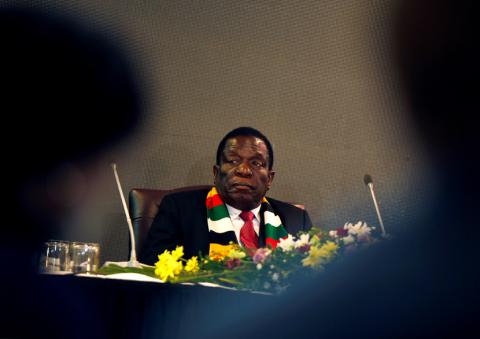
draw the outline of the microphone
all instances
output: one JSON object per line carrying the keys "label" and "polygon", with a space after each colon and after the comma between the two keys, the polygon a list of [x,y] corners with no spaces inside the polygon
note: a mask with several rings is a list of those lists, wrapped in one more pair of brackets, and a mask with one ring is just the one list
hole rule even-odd
{"label": "microphone", "polygon": [[382,219],[376,197],[374,191],[373,186],[373,182],[372,178],[369,174],[365,174],[364,179],[364,181],[365,185],[369,187],[372,198],[376,211],[381,228],[383,238],[387,236]]}
{"label": "microphone", "polygon": [[130,234],[131,249],[130,254],[130,259],[127,264],[128,267],[140,267],[141,265],[137,260],[136,251],[135,240],[132,222],[129,214],[125,199],[117,171],[117,167],[116,163],[111,163],[114,174],[119,192],[124,210],[128,225]]}

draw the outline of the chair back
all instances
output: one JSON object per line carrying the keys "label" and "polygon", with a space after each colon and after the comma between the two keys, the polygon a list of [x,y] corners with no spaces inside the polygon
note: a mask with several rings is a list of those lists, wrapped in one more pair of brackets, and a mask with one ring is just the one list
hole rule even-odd
{"label": "chair back", "polygon": [[176,192],[211,188],[213,185],[198,185],[196,186],[189,186],[173,189],[155,189],[133,188],[129,194],[129,212],[131,217],[134,231],[137,255],[140,255],[143,245],[154,219],[158,212],[162,199],[168,194]]}

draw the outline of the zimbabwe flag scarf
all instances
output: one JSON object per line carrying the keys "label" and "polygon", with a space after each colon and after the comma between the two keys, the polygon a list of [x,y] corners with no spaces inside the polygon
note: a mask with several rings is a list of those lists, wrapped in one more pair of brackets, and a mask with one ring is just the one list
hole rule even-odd
{"label": "zimbabwe flag scarf", "polygon": [[[222,200],[215,187],[213,187],[209,192],[206,199],[207,219],[210,237],[210,244],[228,245],[230,242],[237,243],[237,241],[231,220],[226,205]],[[265,244],[272,249],[275,249],[278,243],[281,238],[285,238],[289,235],[281,222],[279,216],[275,214],[268,200],[264,197],[262,201],[261,211],[264,211],[263,218],[265,230]]]}

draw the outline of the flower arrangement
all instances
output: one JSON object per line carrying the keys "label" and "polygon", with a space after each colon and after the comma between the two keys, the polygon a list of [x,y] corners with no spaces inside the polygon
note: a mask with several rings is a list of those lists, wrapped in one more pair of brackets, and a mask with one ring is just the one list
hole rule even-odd
{"label": "flower arrangement", "polygon": [[[253,251],[245,249],[236,244],[223,245],[211,244],[209,255],[185,259],[182,245],[171,251],[166,250],[158,256],[158,260],[154,267],[130,268],[125,268],[121,271],[136,272],[156,277],[165,282],[178,283],[190,282],[191,283],[206,282],[248,290],[275,293],[280,293],[288,287],[292,278],[300,276],[308,276],[324,270],[327,265],[342,255],[377,241],[372,234],[373,228],[361,221],[355,224],[347,223],[342,227],[328,232],[313,228],[308,232],[299,234],[295,237],[291,235],[281,240],[275,250],[268,248],[260,248]],[[118,268],[107,266],[101,273],[107,274],[118,273]]]}

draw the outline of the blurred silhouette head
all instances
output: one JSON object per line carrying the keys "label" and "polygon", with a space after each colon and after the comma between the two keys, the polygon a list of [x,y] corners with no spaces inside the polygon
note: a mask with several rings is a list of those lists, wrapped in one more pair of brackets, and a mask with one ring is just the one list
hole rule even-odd
{"label": "blurred silhouette head", "polygon": [[473,1],[432,0],[422,1],[400,1],[394,28],[395,53],[413,119],[433,154],[443,159],[470,159],[476,162],[475,154],[480,142],[476,135],[478,131],[478,105],[476,92],[478,87],[479,71],[479,56],[478,40],[475,35],[478,30],[478,18],[474,18]]}
{"label": "blurred silhouette head", "polygon": [[76,23],[71,19],[33,10],[1,9],[0,14],[0,39],[3,48],[0,56],[2,129],[1,134],[3,152],[4,171],[13,176],[22,178],[29,175],[47,172],[62,162],[90,157],[132,130],[136,124],[140,108],[140,100],[127,57],[111,44],[107,38]]}
{"label": "blurred silhouette head", "polygon": [[54,224],[51,219],[60,220],[68,210],[77,208],[69,200],[79,201],[78,197],[84,193],[87,182],[95,180],[96,173],[92,168],[93,162],[111,146],[134,130],[142,110],[138,87],[138,79],[134,79],[128,56],[111,43],[112,39],[70,18],[32,9],[5,8],[0,10],[0,39],[2,46],[0,57],[0,109],[2,113],[0,137],[2,148],[2,176],[9,196],[3,198],[8,210],[20,209],[14,215],[37,219],[38,222],[22,222],[41,232],[33,225]]}

